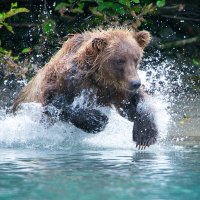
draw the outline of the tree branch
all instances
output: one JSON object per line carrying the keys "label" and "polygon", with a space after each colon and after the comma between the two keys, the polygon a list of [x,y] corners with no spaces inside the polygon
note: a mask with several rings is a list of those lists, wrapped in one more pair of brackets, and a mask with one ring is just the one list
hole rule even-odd
{"label": "tree branch", "polygon": [[198,35],[198,36],[187,39],[176,41],[171,42],[159,45],[157,46],[161,49],[168,49],[176,47],[186,46],[185,45],[193,43],[198,42],[200,41],[200,35]]}
{"label": "tree branch", "polygon": [[163,15],[160,15],[160,16],[168,18],[176,19],[181,20],[193,21],[200,22],[200,19],[191,18],[187,17],[177,16]]}
{"label": "tree branch", "polygon": [[11,26],[16,27],[35,27],[39,25],[39,24],[32,23],[28,24],[29,23],[10,23]]}

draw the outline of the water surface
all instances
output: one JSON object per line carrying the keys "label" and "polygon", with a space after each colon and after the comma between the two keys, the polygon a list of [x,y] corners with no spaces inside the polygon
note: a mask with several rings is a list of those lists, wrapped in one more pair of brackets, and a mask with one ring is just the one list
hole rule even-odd
{"label": "water surface", "polygon": [[99,149],[77,148],[69,150],[60,150],[6,149],[1,149],[0,154],[0,199],[50,199],[54,200],[69,199],[83,199],[87,200],[91,199],[109,199],[113,200],[130,199],[199,199],[200,193],[200,146],[186,147],[178,147],[174,146],[171,148],[157,145],[146,151],[140,151],[129,149],[125,150],[107,149]]}

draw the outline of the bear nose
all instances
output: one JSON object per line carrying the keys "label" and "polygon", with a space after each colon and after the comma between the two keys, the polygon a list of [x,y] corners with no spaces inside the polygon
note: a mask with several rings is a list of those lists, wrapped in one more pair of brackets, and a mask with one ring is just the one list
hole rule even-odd
{"label": "bear nose", "polygon": [[130,86],[130,90],[134,90],[138,89],[141,85],[141,81],[139,80],[133,80],[132,82],[131,80]]}

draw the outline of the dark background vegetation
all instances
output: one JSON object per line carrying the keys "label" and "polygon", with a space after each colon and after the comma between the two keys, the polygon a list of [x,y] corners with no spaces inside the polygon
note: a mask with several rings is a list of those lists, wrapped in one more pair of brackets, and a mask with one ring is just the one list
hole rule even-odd
{"label": "dark background vegetation", "polygon": [[[98,27],[125,26],[135,30],[149,30],[153,36],[153,40],[150,46],[147,50],[147,54],[157,58],[156,52],[159,50],[163,56],[159,60],[170,58],[177,60],[177,74],[181,71],[186,71],[188,82],[197,91],[199,90],[200,78],[200,0],[189,1],[185,0],[76,0],[0,0],[0,93],[5,95],[0,101],[8,101],[7,97],[11,95],[18,85],[17,81],[25,79],[29,80],[37,71],[60,47],[68,34],[75,33]],[[187,65],[187,69],[181,67]]]}

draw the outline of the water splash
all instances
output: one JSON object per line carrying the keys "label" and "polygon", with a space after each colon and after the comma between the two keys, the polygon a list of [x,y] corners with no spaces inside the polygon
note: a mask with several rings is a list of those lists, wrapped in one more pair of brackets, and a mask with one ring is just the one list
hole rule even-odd
{"label": "water splash", "polygon": [[[42,112],[43,109],[40,104],[25,104],[17,115],[7,114],[4,110],[0,110],[0,147],[15,147],[38,148],[68,148],[84,146],[90,147],[105,148],[132,149],[135,145],[132,141],[132,132],[133,124],[120,116],[115,110],[111,110],[109,116],[110,114],[109,122],[105,130],[95,135],[85,133],[70,124],[63,123],[58,121],[49,127],[48,119],[42,119]],[[156,123],[157,123],[160,135],[160,140],[164,140],[166,138],[168,131],[168,127],[171,120],[170,109],[173,101],[171,93],[177,85],[181,85],[181,77],[177,76],[173,77],[172,74],[174,73],[173,68],[174,62],[162,61],[157,65],[151,66],[151,57],[146,59],[147,64],[144,70],[139,72],[141,78],[147,89],[153,96],[151,100],[148,103],[152,104],[155,108],[156,114]],[[85,103],[85,99],[81,98],[76,100],[75,104]],[[108,112],[108,108],[104,108],[105,112]]]}

